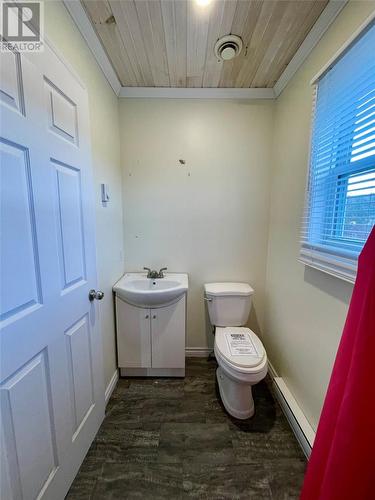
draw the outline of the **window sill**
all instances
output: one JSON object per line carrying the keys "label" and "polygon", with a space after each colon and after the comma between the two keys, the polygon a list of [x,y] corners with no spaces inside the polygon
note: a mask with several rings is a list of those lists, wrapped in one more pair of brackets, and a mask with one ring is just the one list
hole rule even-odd
{"label": "window sill", "polygon": [[355,282],[357,270],[357,259],[343,257],[334,255],[313,249],[302,247],[298,261],[303,264],[353,284]]}

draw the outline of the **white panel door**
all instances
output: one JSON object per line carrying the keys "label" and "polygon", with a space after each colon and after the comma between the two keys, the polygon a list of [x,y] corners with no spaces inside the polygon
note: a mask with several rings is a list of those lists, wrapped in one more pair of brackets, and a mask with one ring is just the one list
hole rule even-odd
{"label": "white panel door", "polygon": [[0,251],[1,277],[0,316],[1,382],[1,499],[63,499],[104,416],[104,393],[102,372],[101,343],[97,312],[98,303],[88,301],[89,290],[96,287],[95,243],[87,92],[52,50],[47,47],[42,54],[0,53],[0,107],[1,119],[0,142],[0,207],[1,241]]}
{"label": "white panel door", "polygon": [[171,305],[157,309],[151,309],[151,333],[152,355],[152,368],[185,368],[185,306],[186,296],[184,295],[179,301]]}

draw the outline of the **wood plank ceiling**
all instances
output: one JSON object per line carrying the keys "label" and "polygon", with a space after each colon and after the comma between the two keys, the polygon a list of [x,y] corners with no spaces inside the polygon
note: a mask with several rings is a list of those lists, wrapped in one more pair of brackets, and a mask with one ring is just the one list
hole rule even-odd
{"label": "wood plank ceiling", "polygon": [[[199,6],[195,0],[83,0],[83,4],[123,86],[158,87],[181,87],[272,88],[313,26],[329,0],[212,0],[206,7]],[[214,45],[217,39],[228,34],[235,34],[242,38],[244,45],[242,52],[237,58],[227,62],[218,61],[214,53]]]}

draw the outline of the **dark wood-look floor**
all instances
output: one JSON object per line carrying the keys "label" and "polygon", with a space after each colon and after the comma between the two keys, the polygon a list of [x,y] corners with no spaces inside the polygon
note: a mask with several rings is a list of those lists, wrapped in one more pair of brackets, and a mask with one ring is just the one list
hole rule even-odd
{"label": "dark wood-look floor", "polygon": [[217,393],[215,377],[216,361],[196,358],[187,359],[187,375],[185,379],[121,379],[118,384],[108,405],[105,419],[67,496],[68,500],[95,499],[181,499],[186,498],[209,499],[264,499],[285,500],[298,498],[306,464],[304,457],[278,405],[271,394],[266,380],[253,387],[256,412],[253,418],[243,422],[230,418],[223,408]]}

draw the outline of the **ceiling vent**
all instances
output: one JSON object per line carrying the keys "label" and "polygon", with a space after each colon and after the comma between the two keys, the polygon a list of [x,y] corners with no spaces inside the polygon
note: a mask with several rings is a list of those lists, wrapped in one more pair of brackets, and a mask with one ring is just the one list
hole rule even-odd
{"label": "ceiling vent", "polygon": [[240,54],[243,47],[242,39],[238,36],[234,35],[226,35],[219,39],[216,43],[214,49],[215,56],[221,61],[227,61],[232,59],[236,57]]}

